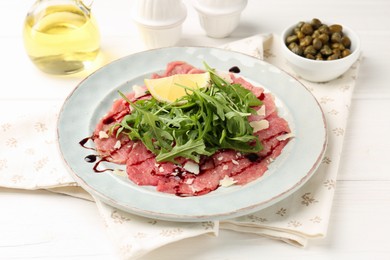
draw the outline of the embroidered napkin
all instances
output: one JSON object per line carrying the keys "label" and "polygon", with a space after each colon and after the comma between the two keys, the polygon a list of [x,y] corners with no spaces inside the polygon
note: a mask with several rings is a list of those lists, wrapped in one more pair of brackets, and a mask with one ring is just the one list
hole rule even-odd
{"label": "embroidered napkin", "polygon": [[0,119],[0,147],[4,148],[0,150],[0,186],[9,188],[32,189],[45,189],[89,200],[95,201],[106,226],[108,233],[111,237],[114,245],[118,250],[119,255],[124,259],[135,259],[161,246],[183,239],[204,234],[217,235],[219,230],[218,222],[184,223],[155,220],[132,215],[109,206],[94,198],[78,186],[67,171],[60,156],[56,142],[56,129],[57,113],[62,105],[62,101],[38,100],[34,101],[2,100],[0,108],[3,112],[12,107],[13,111],[12,115],[5,113]]}
{"label": "embroidered napkin", "polygon": [[[336,181],[337,173],[350,102],[358,71],[359,60],[351,69],[340,78],[327,83],[317,84],[301,80],[313,93],[320,103],[327,119],[329,140],[327,152],[317,173],[299,190],[284,200],[264,210],[246,216],[220,222],[183,223],[155,220],[132,215],[109,206],[95,199],[97,206],[109,233],[123,258],[137,258],[161,246],[186,238],[205,234],[217,236],[219,228],[252,233],[277,239],[299,246],[305,246],[310,238],[320,238],[326,235]],[[67,172],[61,160],[56,143],[56,118],[63,101],[53,100],[1,100],[0,109],[4,111],[13,106],[13,115],[4,114],[0,119],[0,146],[7,149],[0,149],[0,186],[25,189],[47,189],[90,200],[94,199],[77,185]],[[222,48],[240,51],[267,61],[293,74],[281,56],[276,35],[258,35],[223,46]]]}

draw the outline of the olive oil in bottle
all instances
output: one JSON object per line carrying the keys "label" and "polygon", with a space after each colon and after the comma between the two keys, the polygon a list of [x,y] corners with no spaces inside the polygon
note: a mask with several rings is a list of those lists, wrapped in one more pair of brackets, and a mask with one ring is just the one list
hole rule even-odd
{"label": "olive oil in bottle", "polygon": [[96,22],[88,9],[81,8],[75,4],[62,4],[49,6],[37,11],[31,11],[26,18],[23,32],[25,48],[31,60],[38,68],[47,73],[61,75],[74,73],[82,70],[89,66],[96,58],[99,52],[100,41],[100,37]]}

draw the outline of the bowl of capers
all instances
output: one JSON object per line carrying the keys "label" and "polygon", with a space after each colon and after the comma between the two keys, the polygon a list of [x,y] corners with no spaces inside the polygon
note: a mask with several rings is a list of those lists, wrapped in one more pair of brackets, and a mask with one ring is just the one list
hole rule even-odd
{"label": "bowl of capers", "polygon": [[314,82],[326,82],[337,78],[346,72],[359,57],[360,53],[360,40],[357,34],[347,26],[334,23],[324,23],[314,17],[311,21],[302,21],[292,25],[285,29],[282,33],[281,39],[282,51],[288,63],[297,74],[304,79]]}

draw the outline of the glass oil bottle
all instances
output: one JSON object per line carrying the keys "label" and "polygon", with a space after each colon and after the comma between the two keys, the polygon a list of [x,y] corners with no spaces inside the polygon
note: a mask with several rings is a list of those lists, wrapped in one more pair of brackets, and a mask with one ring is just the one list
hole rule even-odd
{"label": "glass oil bottle", "polygon": [[46,73],[62,75],[75,73],[85,69],[97,58],[100,47],[100,35],[96,21],[91,13],[90,5],[86,5],[80,0],[38,0],[31,8],[26,17],[23,31],[24,45],[28,55],[33,63],[40,69]]}

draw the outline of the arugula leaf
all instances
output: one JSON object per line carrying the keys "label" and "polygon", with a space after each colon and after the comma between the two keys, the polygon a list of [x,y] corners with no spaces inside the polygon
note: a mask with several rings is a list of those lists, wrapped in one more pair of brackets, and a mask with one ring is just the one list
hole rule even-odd
{"label": "arugula leaf", "polygon": [[191,89],[191,93],[179,99],[173,103],[160,102],[154,98],[132,102],[123,94],[118,92],[133,108],[131,113],[123,118],[122,122],[117,125],[117,135],[124,132],[132,140],[141,140],[147,148],[155,154],[158,162],[168,161],[175,162],[178,157],[184,157],[199,162],[201,156],[210,156],[218,150],[223,149],[233,149],[245,153],[253,153],[261,150],[262,146],[257,136],[253,135],[253,128],[249,125],[248,116],[255,112],[252,107],[263,105],[261,101],[250,91],[239,84],[231,84],[222,78],[205,63],[205,67],[210,74],[210,83],[208,87],[197,89]]}
{"label": "arugula leaf", "polygon": [[212,153],[207,151],[206,148],[204,141],[199,139],[199,140],[190,139],[189,141],[184,144],[180,145],[175,145],[169,152],[161,153],[156,156],[156,160],[160,162],[161,161],[173,161],[178,157],[183,157],[194,160],[195,162],[199,163],[199,155],[204,155],[208,156],[212,155]]}

